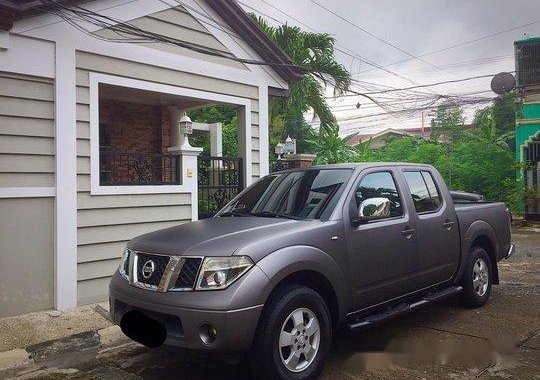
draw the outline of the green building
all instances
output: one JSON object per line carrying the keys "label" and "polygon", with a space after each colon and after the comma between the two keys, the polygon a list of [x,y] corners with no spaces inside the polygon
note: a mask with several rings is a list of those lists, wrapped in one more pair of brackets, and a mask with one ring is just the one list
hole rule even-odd
{"label": "green building", "polygon": [[529,38],[514,42],[515,52],[517,88],[519,103],[516,119],[516,159],[523,164],[517,179],[523,179],[526,187],[525,194],[525,219],[530,220],[540,220],[540,188],[538,181],[540,174],[540,60],[540,38]]}

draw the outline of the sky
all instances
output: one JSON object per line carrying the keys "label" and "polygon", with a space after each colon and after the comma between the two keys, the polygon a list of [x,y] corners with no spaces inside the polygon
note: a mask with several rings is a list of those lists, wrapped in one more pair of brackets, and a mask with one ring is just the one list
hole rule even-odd
{"label": "sky", "polygon": [[[249,12],[254,12],[267,19],[270,24],[287,23],[307,29],[306,25],[314,30],[331,34],[335,39],[337,48],[348,53],[336,51],[335,55],[338,61],[353,74],[355,90],[361,92],[373,91],[375,87],[388,86],[400,88],[443,81],[448,81],[515,70],[513,41],[529,37],[540,37],[540,0],[409,0],[405,1],[387,0],[240,0],[240,5]],[[403,128],[420,127],[422,123],[422,110],[387,114],[388,109],[383,109],[361,96],[350,96],[337,99],[329,99],[343,136],[357,131],[364,133],[390,128]],[[457,95],[485,92],[474,96],[486,98],[497,96],[490,89],[491,77],[415,90],[430,94]],[[391,101],[394,109],[423,107],[425,103],[407,103],[399,106],[399,93],[392,93],[392,100],[381,94],[385,100]],[[475,109],[487,105],[483,104],[465,107],[466,122],[472,121]],[[483,37],[487,38],[433,54],[428,53]],[[424,112],[425,126],[429,125],[431,111],[427,108]],[[384,68],[379,70],[365,61]],[[347,20],[341,19],[330,12],[338,14]],[[514,31],[499,33],[517,27]],[[328,96],[333,93],[328,88]]]}

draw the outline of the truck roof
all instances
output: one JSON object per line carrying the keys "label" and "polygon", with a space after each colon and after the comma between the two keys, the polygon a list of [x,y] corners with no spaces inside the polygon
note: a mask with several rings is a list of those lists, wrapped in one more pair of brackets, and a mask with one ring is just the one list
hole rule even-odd
{"label": "truck roof", "polygon": [[343,163],[337,164],[319,165],[303,168],[298,168],[282,170],[278,172],[287,171],[292,171],[318,169],[349,169],[353,170],[358,168],[377,167],[385,167],[389,166],[404,167],[421,167],[432,168],[431,165],[415,163],[393,162],[362,162],[358,163]]}

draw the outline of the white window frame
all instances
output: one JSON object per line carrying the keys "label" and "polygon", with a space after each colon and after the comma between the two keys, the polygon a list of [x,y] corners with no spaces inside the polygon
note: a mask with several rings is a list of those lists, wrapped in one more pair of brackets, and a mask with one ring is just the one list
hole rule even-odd
{"label": "white window frame", "polygon": [[190,97],[198,99],[230,104],[244,107],[245,117],[245,123],[242,127],[244,131],[239,131],[239,137],[243,133],[245,138],[241,147],[241,155],[244,159],[244,178],[251,178],[252,157],[251,134],[251,103],[250,99],[203,91],[151,82],[90,72],[90,133],[91,195],[151,194],[162,193],[188,193],[197,191],[197,180],[177,185],[153,185],[131,186],[100,186],[100,163],[99,140],[99,84],[109,84],[134,89],[146,90],[166,94]]}

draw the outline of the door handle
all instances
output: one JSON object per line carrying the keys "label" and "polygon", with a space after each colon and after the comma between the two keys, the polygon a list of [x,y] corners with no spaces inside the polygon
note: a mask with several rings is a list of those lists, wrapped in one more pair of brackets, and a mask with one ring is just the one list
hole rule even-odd
{"label": "door handle", "polygon": [[449,231],[450,231],[455,223],[453,221],[449,220],[448,220],[443,223],[443,227]]}
{"label": "door handle", "polygon": [[401,231],[401,235],[403,235],[406,239],[410,239],[415,232],[415,229],[408,228],[406,227],[405,229]]}

